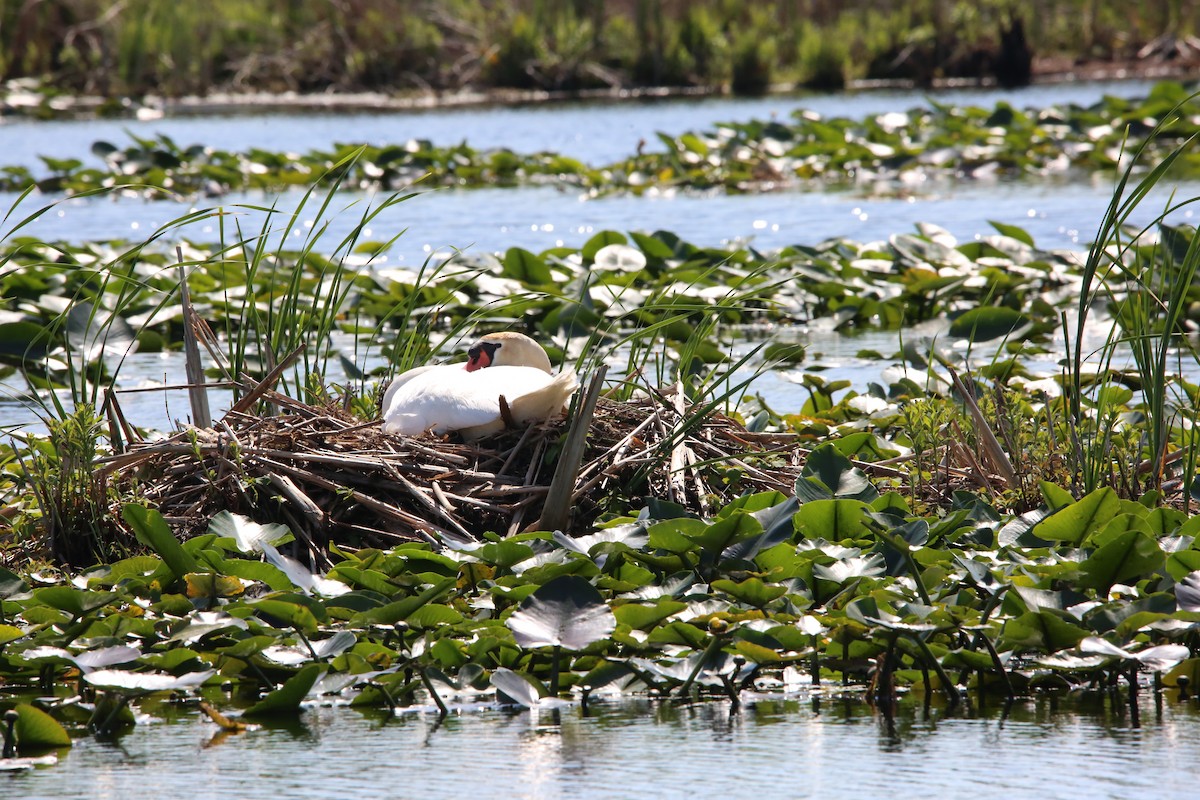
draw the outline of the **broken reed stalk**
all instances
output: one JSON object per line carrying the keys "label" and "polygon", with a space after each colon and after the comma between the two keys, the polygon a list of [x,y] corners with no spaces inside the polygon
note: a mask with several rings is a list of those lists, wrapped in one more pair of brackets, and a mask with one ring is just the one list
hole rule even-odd
{"label": "broken reed stalk", "polygon": [[[687,443],[687,437],[680,431],[686,419],[686,409],[682,377],[675,385],[671,405],[676,415],[675,425],[671,428],[670,439],[675,441],[671,449],[669,463],[669,479],[673,494],[676,496],[675,502],[682,504],[686,503],[687,485],[686,471],[694,457]],[[702,492],[698,497],[703,497]]]}
{"label": "broken reed stalk", "polygon": [[191,301],[183,255],[181,247],[176,247],[179,264],[180,288],[184,319],[185,372],[189,386],[188,390],[193,422],[197,427],[208,428],[212,427],[212,420],[205,383],[203,367],[200,361],[197,332],[200,322]]}
{"label": "broken reed stalk", "polygon": [[102,412],[107,419],[113,453],[118,454],[125,452],[130,444],[141,440],[140,436],[127,420],[114,391],[111,387],[104,390],[104,400],[102,406]]}
{"label": "broken reed stalk", "polygon": [[974,399],[973,395],[963,383],[952,366],[943,360],[942,364],[948,371],[955,389],[967,407],[985,454],[992,465],[1000,474],[1007,486],[1015,486],[1017,482],[1016,474],[1008,458]]}
{"label": "broken reed stalk", "polygon": [[[243,413],[250,409],[256,401],[274,387],[286,369],[297,360],[304,351],[306,347],[305,343],[301,343],[297,348],[290,353],[280,362],[260,381],[251,388],[249,392],[231,407],[229,413]],[[251,380],[248,376],[242,375],[243,380]]]}
{"label": "broken reed stalk", "polygon": [[565,439],[537,527],[541,530],[564,530],[569,520],[572,497],[578,478],[587,440],[587,436],[607,371],[607,365],[601,365],[593,375],[575,416],[571,419],[570,428]]}

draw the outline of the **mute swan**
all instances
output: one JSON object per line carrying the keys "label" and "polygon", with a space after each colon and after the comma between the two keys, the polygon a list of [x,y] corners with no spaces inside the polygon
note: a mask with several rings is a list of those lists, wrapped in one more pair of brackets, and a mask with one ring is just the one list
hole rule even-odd
{"label": "mute swan", "polygon": [[385,431],[415,436],[429,429],[437,434],[458,430],[466,439],[474,439],[502,430],[509,423],[520,426],[547,419],[560,412],[579,385],[572,368],[552,376],[549,357],[538,343],[526,336],[511,332],[486,334],[470,347],[466,364],[432,365],[414,368],[395,378],[385,394],[382,405]]}

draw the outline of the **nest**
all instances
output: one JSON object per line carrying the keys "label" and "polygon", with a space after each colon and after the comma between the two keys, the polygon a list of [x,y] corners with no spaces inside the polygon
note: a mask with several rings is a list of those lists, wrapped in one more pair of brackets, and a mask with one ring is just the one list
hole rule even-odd
{"label": "nest", "polygon": [[[187,428],[163,440],[139,443],[111,458],[108,469],[137,486],[138,493],[185,533],[204,532],[211,516],[225,509],[262,522],[284,522],[317,558],[330,545],[388,547],[410,540],[456,544],[480,540],[486,532],[508,535],[528,529],[558,529],[570,534],[588,532],[601,514],[635,511],[651,497],[672,501],[696,513],[706,513],[749,491],[776,490],[791,493],[804,457],[793,436],[752,433],[735,420],[716,413],[694,415],[677,388],[625,403],[589,395],[586,413],[467,443],[453,437],[409,437],[385,433],[378,421],[362,423],[337,406],[314,407],[274,392],[264,393],[271,415],[232,410],[210,429]],[[572,437],[581,443],[578,456],[568,453]],[[586,437],[569,435],[582,424]]]}

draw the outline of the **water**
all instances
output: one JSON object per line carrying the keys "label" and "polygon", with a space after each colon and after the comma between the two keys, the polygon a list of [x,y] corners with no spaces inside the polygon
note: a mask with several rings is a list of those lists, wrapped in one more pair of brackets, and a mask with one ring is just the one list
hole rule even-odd
{"label": "water", "polygon": [[732,715],[726,702],[679,706],[641,701],[595,705],[587,717],[576,707],[535,713],[493,708],[453,714],[439,723],[435,714],[405,713],[395,718],[330,707],[308,710],[298,725],[269,727],[221,740],[214,725],[193,711],[172,721],[146,721],[114,743],[84,737],[53,767],[17,775],[0,775],[0,793],[9,797],[115,800],[139,796],[206,798],[361,797],[425,798],[469,795],[475,800],[537,800],[543,798],[793,798],[952,798],[1128,798],[1146,794],[1160,800],[1194,796],[1194,754],[1200,751],[1200,721],[1194,703],[1142,709],[1141,727],[1133,727],[1125,710],[1100,701],[1057,710],[1048,699],[1016,703],[1007,719],[996,709],[955,713],[903,706],[892,729],[858,699],[763,699]]}
{"label": "water", "polygon": [[[703,246],[744,239],[765,248],[842,236],[868,241],[911,230],[915,222],[938,222],[964,240],[993,232],[988,219],[1026,226],[1042,247],[1078,247],[1089,242],[1111,195],[1112,177],[1098,176],[1083,182],[930,181],[879,196],[870,185],[830,192],[801,191],[751,195],[692,194],[586,199],[578,190],[526,187],[511,189],[429,191],[381,215],[368,238],[389,239],[399,230],[407,231],[388,258],[391,265],[419,264],[433,252],[489,252],[518,246],[537,251],[564,244],[577,246],[598,230],[669,230]],[[126,145],[130,133],[145,138],[166,134],[182,145],[198,143],[237,151],[254,147],[290,151],[327,149],[335,142],[396,143],[419,137],[446,146],[465,140],[477,148],[508,147],[521,152],[553,150],[599,166],[630,155],[644,139],[651,149],[661,149],[654,133],[710,129],[719,121],[788,117],[796,108],[851,118],[927,105],[932,92],[892,91],[741,99],[673,99],[620,104],[585,103],[364,114],[201,115],[154,120],[10,121],[0,125],[2,162],[40,168],[39,155],[92,159],[89,146],[99,138]],[[218,205],[210,201],[178,203],[125,198],[64,201],[23,233],[71,241],[117,238],[138,240],[192,209]],[[1003,100],[1018,106],[1040,107],[1056,103],[1091,104],[1105,95],[1142,96],[1153,84],[1131,81],[1046,85],[1014,90],[959,90],[937,93],[939,102],[990,105]],[[334,206],[346,210],[333,221],[332,233],[348,232],[372,197],[345,191]],[[300,191],[266,198],[259,192],[222,197],[219,206],[274,204],[287,212],[297,207]],[[188,229],[187,236],[206,242],[218,238],[216,224],[199,224]],[[240,209],[244,230],[257,231],[258,214]],[[299,242],[312,222],[311,215],[290,235]],[[33,197],[21,207],[27,214],[47,198]],[[0,194],[0,208],[9,208],[17,196]],[[1156,204],[1147,202],[1146,218]]]}
{"label": "water", "polygon": [[[763,249],[800,243],[815,244],[830,237],[847,237],[856,241],[880,241],[895,233],[911,232],[919,222],[936,222],[964,241],[996,233],[989,220],[1022,226],[1043,249],[1084,249],[1094,237],[1101,217],[1111,198],[1112,179],[1098,176],[1087,182],[937,182],[900,198],[875,196],[854,190],[735,195],[682,193],[659,197],[610,196],[587,200],[580,192],[549,187],[429,191],[383,211],[372,224],[364,239],[382,241],[406,230],[391,251],[375,262],[382,266],[418,266],[435,251],[447,255],[455,248],[469,254],[500,252],[515,246],[538,252],[557,246],[580,246],[599,230],[668,230],[699,246],[716,246],[732,241],[747,241]],[[118,238],[137,241],[190,210],[214,207],[207,203],[188,206],[128,198],[65,201],[22,232],[51,240],[84,241]],[[277,243],[285,233],[298,248],[311,231],[318,204],[312,202],[293,231],[283,229],[302,197],[301,191],[278,195],[270,242]],[[344,191],[333,205],[327,242],[335,242],[357,225],[367,204],[379,204],[380,197]],[[244,206],[262,206],[262,195],[238,194],[221,199],[220,207],[235,214],[247,236],[260,232],[264,214]],[[190,225],[185,232],[191,241],[214,242],[221,234],[215,219]],[[1146,200],[1134,218],[1146,223],[1164,208],[1165,191]],[[1177,184],[1181,197],[1200,194],[1200,181]],[[1191,209],[1180,213],[1180,220],[1196,223]],[[0,209],[17,198],[0,194]]]}
{"label": "water", "polygon": [[[840,236],[867,243],[914,230],[919,222],[936,222],[964,242],[996,232],[988,220],[1020,225],[1045,249],[1083,250],[1092,237],[1111,196],[1108,180],[1099,176],[1088,182],[941,182],[904,198],[870,197],[853,191],[656,197],[615,196],[589,200],[551,187],[432,191],[383,211],[363,238],[382,240],[408,229],[391,250],[374,261],[381,267],[416,267],[429,258],[448,257],[453,247],[474,255],[521,247],[536,252],[562,245],[578,247],[600,230],[668,230],[701,247],[744,241],[764,250]],[[118,200],[67,201],[25,232],[51,240],[85,241],[115,238],[139,240],[188,209],[173,204],[125,198]],[[854,357],[859,350],[873,350],[888,355],[900,349],[900,332],[870,332],[851,338],[815,327],[801,332],[814,361],[825,367],[827,380],[849,380],[861,392],[888,363]],[[121,404],[134,424],[165,430],[189,415],[186,392],[123,394]],[[182,357],[177,353],[134,355],[122,367],[121,382],[127,388],[150,382],[183,384]],[[344,192],[335,207],[326,241],[337,241],[355,225],[372,197]],[[769,375],[754,386],[777,411],[796,412],[806,397],[794,383]],[[0,381],[0,425],[35,424],[36,416],[28,407],[11,399],[23,390],[18,374]],[[301,197],[297,192],[279,196],[276,206],[286,212],[272,219],[272,244],[287,236],[298,249],[316,222],[308,214],[291,232],[282,229]],[[261,196],[227,197],[223,206],[237,214],[247,235],[261,231],[264,216],[237,203],[261,204]],[[218,241],[216,222],[208,220],[187,227],[186,236],[193,241]],[[1149,221],[1167,200],[1155,194],[1134,215],[1141,222]],[[1200,181],[1178,185],[1180,196],[1200,196]],[[1036,367],[1056,372],[1052,356]],[[1196,224],[1191,209],[1181,213],[1180,220]]]}

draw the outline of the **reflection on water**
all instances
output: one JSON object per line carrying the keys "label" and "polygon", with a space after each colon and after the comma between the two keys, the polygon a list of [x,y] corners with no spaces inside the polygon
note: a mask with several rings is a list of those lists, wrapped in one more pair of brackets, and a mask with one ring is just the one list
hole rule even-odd
{"label": "reflection on water", "polygon": [[1059,706],[1046,699],[1016,703],[1006,719],[998,708],[924,712],[918,703],[903,703],[892,727],[856,698],[761,699],[732,714],[728,703],[672,704],[645,700],[592,705],[588,716],[577,707],[535,713],[492,708],[452,715],[440,723],[435,715],[405,713],[393,718],[327,706],[306,711],[301,726],[267,727],[207,746],[216,728],[195,713],[141,725],[115,743],[84,738],[54,767],[0,779],[5,796],[123,798],[138,796],[214,798],[353,797],[588,798],[796,797],[831,798],[1127,798],[1150,791],[1154,798],[1183,798],[1194,789],[1193,758],[1200,749],[1200,718],[1195,703],[1164,702],[1141,711],[1141,727],[1134,728],[1122,703],[1102,699]]}

